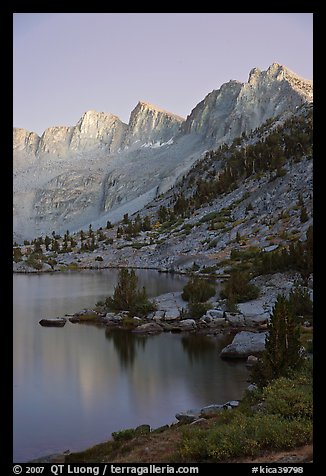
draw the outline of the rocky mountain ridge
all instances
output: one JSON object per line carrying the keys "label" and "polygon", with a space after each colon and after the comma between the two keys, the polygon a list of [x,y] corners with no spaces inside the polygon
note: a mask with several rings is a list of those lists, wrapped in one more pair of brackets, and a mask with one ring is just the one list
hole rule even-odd
{"label": "rocky mountain ridge", "polygon": [[258,127],[269,118],[287,113],[293,113],[305,102],[312,102],[312,82],[302,79],[288,69],[274,62],[265,72],[253,67],[249,74],[249,79],[247,83],[232,80],[222,85],[220,89],[210,93],[195,107],[182,126],[184,131],[188,133],[195,131],[211,141],[211,146],[215,147],[222,142],[228,143],[243,133],[247,134],[252,130]]}
{"label": "rocky mountain ridge", "polygon": [[[313,222],[312,106],[304,106],[290,119],[284,122],[277,120],[269,121],[247,137],[239,138],[230,148],[224,145],[216,150],[207,152],[203,158],[193,165],[182,181],[163,194],[156,197],[143,208],[137,217],[129,215],[128,219],[114,227],[99,224],[92,229],[104,227],[98,231],[94,247],[89,238],[88,227],[84,227],[84,239],[81,233],[74,234],[75,247],[60,255],[57,266],[93,267],[97,268],[117,266],[152,268],[181,272],[197,269],[206,269],[223,276],[229,266],[229,260],[238,256],[262,258],[259,253],[271,253],[307,239],[307,233]],[[66,184],[67,177],[53,178],[53,194],[57,188],[62,190],[63,202],[70,199],[73,204],[78,200],[85,200],[85,194],[79,193],[78,184],[80,179],[77,174],[70,176],[70,184]],[[96,197],[97,177],[87,177],[82,187],[88,190],[87,200],[94,201]],[[24,272],[26,262],[19,262],[15,268]],[[145,219],[151,223],[142,228],[139,223]],[[66,196],[67,186],[76,196]],[[39,206],[46,206],[39,195]],[[259,154],[264,159],[260,162],[256,159]],[[59,245],[63,246],[62,237]]]}
{"label": "rocky mountain ridge", "polygon": [[74,156],[79,157],[85,154],[98,153],[108,156],[141,142],[142,146],[149,143],[162,142],[168,142],[177,134],[180,126],[184,119],[145,102],[140,101],[131,113],[129,124],[125,124],[116,116],[110,113],[99,112],[92,110],[85,112],[75,126],[59,126],[47,128],[41,136],[23,129],[14,128],[13,142],[14,158],[16,152],[17,158],[24,158],[24,154],[28,159],[48,161],[55,159],[68,159]]}
{"label": "rocky mountain ridge", "polygon": [[19,241],[52,231],[77,230],[91,223],[98,227],[105,224],[108,219],[114,221],[121,219],[124,213],[133,213],[173,186],[208,149],[217,147],[224,143],[230,144],[235,138],[248,133],[270,118],[277,116],[284,119],[294,113],[303,105],[312,101],[312,82],[300,78],[281,65],[273,64],[265,72],[254,68],[250,73],[248,84],[232,80],[206,96],[204,100],[196,106],[186,120],[144,102],[139,102],[131,114],[129,124],[125,124],[112,114],[87,111],[76,125],[71,127],[56,127],[47,129],[40,138],[34,133],[21,129],[14,129],[14,238]]}

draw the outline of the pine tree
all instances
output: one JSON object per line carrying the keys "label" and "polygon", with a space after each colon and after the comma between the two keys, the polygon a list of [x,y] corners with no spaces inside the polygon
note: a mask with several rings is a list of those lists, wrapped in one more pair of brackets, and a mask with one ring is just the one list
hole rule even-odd
{"label": "pine tree", "polygon": [[108,308],[117,311],[122,310],[129,311],[130,315],[145,315],[149,312],[156,309],[155,308],[154,304],[148,299],[145,287],[140,290],[138,288],[138,278],[136,275],[134,270],[121,269],[119,273],[118,282],[115,288],[113,296],[106,299],[105,303]]}
{"label": "pine tree", "polygon": [[49,249],[49,245],[51,244],[51,240],[47,234],[44,240],[46,251],[50,250]]}
{"label": "pine tree", "polygon": [[168,212],[166,207],[162,205],[161,205],[158,212],[158,218],[160,222],[160,223],[164,223],[168,218]]}
{"label": "pine tree", "polygon": [[305,223],[304,222],[308,221],[309,217],[306,209],[303,205],[301,208],[300,219],[301,223]]}
{"label": "pine tree", "polygon": [[151,222],[149,216],[145,216],[141,227],[142,231],[150,231],[151,229]]}
{"label": "pine tree", "polygon": [[297,369],[302,363],[303,358],[300,351],[301,346],[300,341],[300,328],[297,323],[288,300],[283,295],[278,295],[277,300],[273,309],[268,327],[268,335],[266,339],[266,347],[264,352],[253,372],[253,379],[259,386],[264,386],[273,380],[282,376],[286,376],[289,371]]}

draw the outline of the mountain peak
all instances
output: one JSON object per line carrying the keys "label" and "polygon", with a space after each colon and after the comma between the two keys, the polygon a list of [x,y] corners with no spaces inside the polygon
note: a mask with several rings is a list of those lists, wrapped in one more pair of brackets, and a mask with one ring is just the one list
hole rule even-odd
{"label": "mountain peak", "polygon": [[140,109],[145,109],[155,111],[172,117],[181,122],[185,120],[185,118],[177,115],[157,106],[152,104],[145,101],[140,100],[134,109],[134,111]]}
{"label": "mountain peak", "polygon": [[111,122],[115,120],[120,121],[120,119],[115,115],[109,112],[99,112],[95,110],[92,109],[85,112],[84,113],[81,117],[77,124],[78,127],[78,125],[83,123],[84,122],[94,122],[98,121],[105,122],[109,121]]}
{"label": "mountain peak", "polygon": [[265,72],[256,67],[252,69],[249,74],[248,83],[229,82],[222,85],[219,90],[215,90],[208,94],[204,100],[195,107],[183,126],[183,130],[187,133],[192,132],[199,134],[212,141],[212,146],[224,142],[230,142],[236,137],[240,136],[243,132],[247,133],[259,126],[268,119],[274,116],[295,112],[303,103],[312,101],[312,81],[306,80],[300,77],[281,64],[274,61]]}

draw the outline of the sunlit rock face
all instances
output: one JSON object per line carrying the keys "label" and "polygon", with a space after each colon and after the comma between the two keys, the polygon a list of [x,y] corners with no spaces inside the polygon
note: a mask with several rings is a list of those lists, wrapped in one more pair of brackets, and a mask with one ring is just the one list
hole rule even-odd
{"label": "sunlit rock face", "polygon": [[63,232],[68,228],[72,231],[87,227],[91,222],[95,226],[103,226],[108,219],[116,221],[122,218],[123,214],[138,211],[153,199],[173,186],[205,151],[233,141],[233,139],[258,127],[268,119],[277,116],[284,117],[296,112],[301,105],[312,101],[312,82],[302,79],[283,66],[273,63],[266,72],[255,68],[250,72],[248,83],[243,83],[232,80],[210,93],[192,111],[186,120],[145,102],[139,102],[131,113],[128,126],[112,113],[87,111],[75,126],[52,127],[46,130],[41,137],[24,129],[14,129],[13,142],[14,172],[14,234],[17,239],[30,238],[54,231]]}
{"label": "sunlit rock face", "polygon": [[173,137],[177,134],[184,119],[180,117],[156,107],[148,103],[143,102],[139,102],[133,111],[131,112],[129,124],[126,136],[123,145],[128,147],[133,145],[144,146],[158,146],[173,140]]}
{"label": "sunlit rock face", "polygon": [[101,148],[109,154],[115,153],[121,145],[125,133],[127,129],[127,125],[120,121],[120,120],[116,115],[101,112],[91,111],[87,111],[82,117],[73,129],[70,145],[70,152],[80,152],[90,150],[100,150]]}
{"label": "sunlit rock face", "polygon": [[200,134],[214,145],[231,141],[243,133],[247,133],[258,127],[268,119],[286,113],[294,113],[302,104],[312,101],[312,81],[302,79],[280,64],[274,63],[265,71],[261,71],[257,68],[252,69],[247,83],[241,83],[237,81],[230,81],[222,85],[220,89],[209,93],[192,111],[183,125],[182,130],[186,133],[194,132]]}
{"label": "sunlit rock face", "polygon": [[14,168],[20,167],[22,161],[23,165],[31,161],[36,160],[36,152],[39,146],[40,138],[36,133],[25,130],[27,129],[17,128],[13,128],[13,148]]}
{"label": "sunlit rock face", "polygon": [[69,147],[74,128],[72,127],[66,127],[52,127],[45,130],[39,142],[38,147],[36,151],[36,155],[40,158],[48,159],[49,158],[62,158],[66,156],[69,152]]}

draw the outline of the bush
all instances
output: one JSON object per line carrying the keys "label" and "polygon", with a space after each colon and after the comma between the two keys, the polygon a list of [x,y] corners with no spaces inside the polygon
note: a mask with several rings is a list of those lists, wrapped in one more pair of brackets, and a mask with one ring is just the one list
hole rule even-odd
{"label": "bush", "polygon": [[106,307],[110,310],[119,311],[123,310],[128,311],[131,317],[136,315],[140,316],[144,315],[156,309],[154,303],[149,300],[147,296],[146,290],[143,286],[142,290],[138,290],[138,279],[134,270],[122,269],[119,273],[118,282],[115,288],[113,297],[110,297],[105,300]]}
{"label": "bush", "polygon": [[289,304],[293,312],[296,317],[303,316],[303,320],[312,320],[313,314],[313,304],[310,297],[308,290],[303,288],[297,285],[294,289],[292,289],[289,295]]}
{"label": "bush", "polygon": [[249,283],[249,277],[248,273],[244,272],[236,271],[232,271],[229,279],[224,285],[221,291],[221,298],[224,299],[233,300],[236,302],[243,302],[255,299],[259,296],[259,289],[255,286]]}
{"label": "bush", "polygon": [[230,421],[223,423],[223,422],[208,430],[187,428],[184,432],[182,441],[177,451],[178,456],[181,461],[214,462],[218,462],[223,461],[241,456],[253,456],[257,454],[262,450],[280,450],[293,448],[297,446],[309,443],[312,437],[312,422],[308,420],[287,420],[280,418],[276,415],[268,414],[256,414],[252,416],[247,416],[235,410]]}
{"label": "bush", "polygon": [[274,414],[288,419],[299,418],[307,418],[312,419],[313,412],[312,397],[312,389],[311,385],[299,385],[291,379],[282,377],[273,382],[263,390],[263,398],[265,402],[267,413]]}
{"label": "bush", "polygon": [[205,314],[207,310],[211,309],[212,306],[209,303],[205,302],[206,303],[198,302],[190,302],[188,307],[189,311],[189,317],[196,319],[201,317]]}
{"label": "bush", "polygon": [[16,263],[20,261],[22,261],[23,254],[22,253],[20,248],[18,247],[14,247],[13,250],[13,259]]}
{"label": "bush", "polygon": [[112,437],[114,441],[127,441],[135,437],[136,435],[136,430],[132,428],[128,429],[127,429],[115,432],[112,433]]}
{"label": "bush", "polygon": [[41,270],[43,267],[43,262],[40,258],[39,255],[32,253],[28,258],[26,261],[26,264],[31,267],[37,270]]}
{"label": "bush", "polygon": [[195,277],[190,279],[188,283],[184,286],[182,295],[182,299],[186,301],[200,303],[206,302],[211,297],[215,296],[215,286],[211,284],[206,280],[198,277]]}

